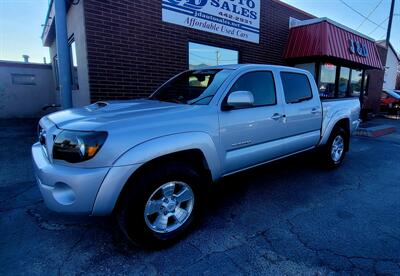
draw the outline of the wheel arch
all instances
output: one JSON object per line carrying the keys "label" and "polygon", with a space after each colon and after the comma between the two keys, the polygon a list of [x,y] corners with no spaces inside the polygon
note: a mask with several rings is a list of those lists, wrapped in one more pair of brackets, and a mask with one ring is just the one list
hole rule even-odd
{"label": "wheel arch", "polygon": [[321,140],[320,146],[321,145],[325,145],[328,141],[328,140],[332,133],[335,128],[340,127],[345,130],[345,131],[347,135],[345,143],[345,150],[347,151],[349,150],[350,126],[350,119],[347,117],[342,117],[330,123]]}
{"label": "wheel arch", "polygon": [[202,151],[194,148],[195,149],[190,149],[159,156],[143,164],[136,170],[132,173],[124,185],[119,195],[116,203],[114,207],[117,207],[121,199],[128,189],[135,183],[135,179],[143,174],[150,173],[152,169],[156,168],[161,165],[166,163],[177,162],[182,162],[186,164],[192,164],[194,167],[199,169],[199,173],[203,176],[208,183],[212,183],[212,178],[211,173],[206,159]]}
{"label": "wheel arch", "polygon": [[204,154],[200,149],[196,148],[189,149],[158,156],[142,164],[131,176],[129,180],[151,168],[156,167],[164,163],[177,161],[178,162],[183,162],[191,164],[195,167],[200,169],[200,173],[205,174],[212,179],[211,177],[211,173],[209,165]]}
{"label": "wheel arch", "polygon": [[129,183],[134,183],[134,178],[147,169],[163,162],[170,162],[174,160],[192,163],[196,167],[201,168],[201,172],[211,182],[217,179],[220,175],[220,165],[217,152],[211,138],[207,133],[186,133],[166,136],[151,140],[136,146],[127,151],[117,160],[104,180],[98,192],[92,214],[97,215],[102,215],[111,213],[117,205],[118,200],[129,186]]}

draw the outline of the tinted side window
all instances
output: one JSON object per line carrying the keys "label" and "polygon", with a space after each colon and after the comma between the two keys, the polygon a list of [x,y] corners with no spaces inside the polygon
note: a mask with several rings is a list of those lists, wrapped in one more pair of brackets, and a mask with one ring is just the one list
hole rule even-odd
{"label": "tinted side window", "polygon": [[310,84],[307,76],[303,74],[297,73],[281,72],[281,76],[285,97],[287,103],[297,103],[302,101],[312,99],[312,92]]}
{"label": "tinted side window", "polygon": [[245,74],[238,79],[229,92],[240,91],[249,91],[253,94],[254,98],[254,106],[261,106],[272,105],[276,104],[276,99],[275,86],[273,77],[272,72],[260,71],[256,72],[252,72]]}

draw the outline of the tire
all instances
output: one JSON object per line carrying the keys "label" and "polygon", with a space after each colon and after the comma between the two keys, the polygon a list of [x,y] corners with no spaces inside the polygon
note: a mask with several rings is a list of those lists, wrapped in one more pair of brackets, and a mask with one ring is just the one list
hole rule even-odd
{"label": "tire", "polygon": [[200,192],[202,177],[191,165],[181,162],[170,162],[167,164],[160,164],[156,166],[148,167],[132,180],[132,183],[128,183],[129,187],[124,194],[118,207],[116,212],[119,228],[124,233],[125,237],[136,245],[153,248],[156,247],[165,247],[175,242],[185,235],[198,217],[202,199],[202,195]]}
{"label": "tire", "polygon": [[339,127],[335,127],[332,132],[327,142],[322,151],[323,158],[325,162],[324,162],[327,168],[332,169],[339,167],[342,164],[345,157],[349,136],[347,132],[343,128]]}

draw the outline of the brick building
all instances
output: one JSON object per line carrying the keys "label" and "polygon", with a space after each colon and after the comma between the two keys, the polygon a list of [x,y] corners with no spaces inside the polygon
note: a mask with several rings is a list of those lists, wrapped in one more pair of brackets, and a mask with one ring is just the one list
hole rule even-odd
{"label": "brick building", "polygon": [[[380,70],[382,66],[374,41],[348,28],[327,19],[318,19],[307,13],[277,0],[239,0],[233,1],[213,0],[208,2],[209,8],[223,8],[225,12],[212,15],[196,10],[197,6],[207,3],[207,0],[163,0],[157,1],[137,0],[133,1],[127,0],[104,1],[96,0],[72,0],[68,6],[67,21],[71,61],[74,106],[81,106],[94,101],[114,99],[128,99],[148,96],[160,85],[178,72],[199,66],[229,63],[264,63],[297,66],[313,71],[321,89],[331,89],[331,97],[339,97],[341,84],[341,68],[346,66],[350,74],[343,78],[347,81],[345,96],[352,96],[351,86],[352,82],[350,72],[355,69],[360,77],[355,80],[360,93],[368,91],[367,70]],[[284,55],[289,51],[288,47],[298,47],[290,40],[289,33],[301,25],[313,25],[328,22],[338,29],[342,29],[344,36],[350,34],[356,47],[358,42],[362,53],[357,55],[357,49],[352,53],[331,59],[318,55],[299,57]],[[44,45],[49,47],[53,63],[57,65],[57,50],[55,40],[55,10],[53,1],[50,1],[48,16],[42,36]],[[206,16],[210,23],[194,24],[188,27],[178,23],[180,16],[195,17]],[[325,68],[334,70],[333,83],[321,83],[321,75],[325,76]],[[339,48],[340,52],[349,51],[349,41],[343,38],[344,45],[334,46]],[[236,32],[222,34],[217,32],[230,28]],[[56,84],[58,79],[58,70],[54,70]],[[222,19],[217,16],[225,16],[231,19]],[[368,93],[381,93],[377,90]],[[349,58],[351,54],[358,58]],[[368,48],[363,51],[363,46]]]}

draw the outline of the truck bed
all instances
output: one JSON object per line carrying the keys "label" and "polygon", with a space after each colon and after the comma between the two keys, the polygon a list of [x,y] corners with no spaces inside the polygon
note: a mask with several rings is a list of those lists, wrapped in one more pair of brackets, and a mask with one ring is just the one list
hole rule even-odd
{"label": "truck bed", "polygon": [[320,145],[325,144],[334,125],[340,118],[350,118],[350,124],[349,126],[350,130],[350,134],[353,134],[356,129],[357,129],[360,122],[359,118],[360,110],[360,103],[359,98],[355,97],[350,98],[334,99],[321,100],[323,115],[322,125],[321,132],[321,140]]}

